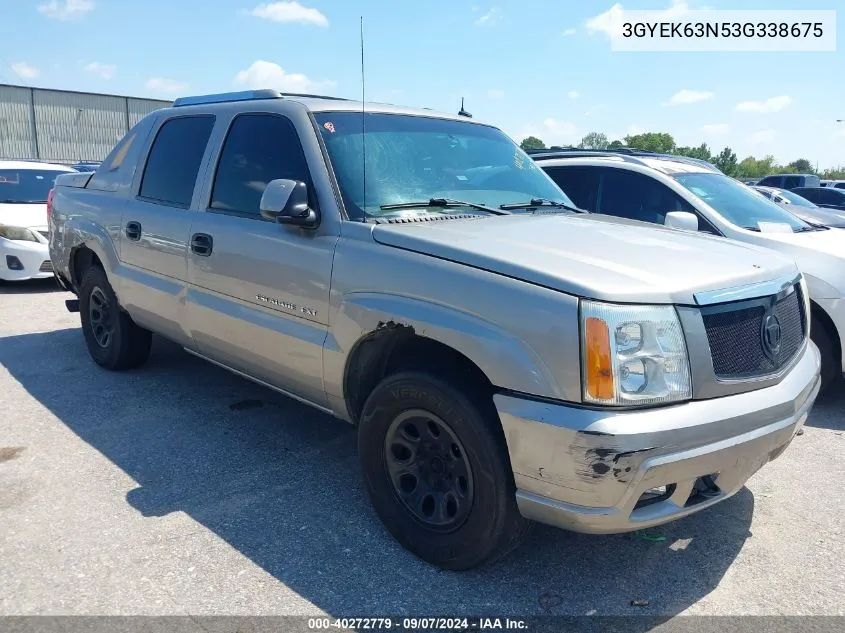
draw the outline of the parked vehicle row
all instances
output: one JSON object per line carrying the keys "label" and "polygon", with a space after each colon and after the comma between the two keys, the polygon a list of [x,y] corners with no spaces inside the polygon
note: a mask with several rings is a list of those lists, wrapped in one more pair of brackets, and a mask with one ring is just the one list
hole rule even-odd
{"label": "parked vehicle row", "polygon": [[[358,426],[358,455],[369,499],[389,532],[411,552],[443,568],[467,569],[516,548],[531,520],[581,532],[612,533],[642,529],[698,512],[735,494],[752,474],[784,451],[802,426],[820,388],[821,361],[810,327],[838,298],[824,289],[844,287],[820,266],[842,267],[834,254],[810,255],[807,237],[833,235],[795,218],[746,187],[697,162],[628,155],[530,157],[499,129],[461,116],[332,98],[250,91],[179,99],[136,124],[96,172],[61,175],[49,208],[50,252],[59,283],[76,295],[66,306],[80,313],[83,335],[93,361],[112,371],[140,366],[148,358],[152,332],[177,342],[189,352]],[[735,241],[721,236],[747,234],[760,238]],[[823,350],[828,363],[833,340]]]}
{"label": "parked vehicle row", "polygon": [[845,208],[840,212],[836,212],[835,207],[830,210],[819,206],[810,201],[808,197],[813,197],[816,192],[812,190],[807,192],[808,196],[804,197],[795,192],[799,190],[787,190],[770,187],[753,186],[754,189],[770,200],[781,206],[792,214],[809,223],[834,228],[845,228]]}

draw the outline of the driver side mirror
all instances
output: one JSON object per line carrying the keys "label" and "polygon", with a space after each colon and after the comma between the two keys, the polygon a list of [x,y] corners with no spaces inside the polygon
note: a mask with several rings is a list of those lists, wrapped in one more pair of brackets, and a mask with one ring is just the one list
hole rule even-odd
{"label": "driver side mirror", "polygon": [[308,187],[305,182],[286,179],[276,179],[268,182],[260,202],[260,212],[263,218],[280,224],[298,226],[304,228],[316,228],[319,224],[319,216],[317,212],[310,208],[308,201]]}
{"label": "driver side mirror", "polygon": [[699,230],[698,217],[693,213],[682,211],[673,211],[667,213],[663,224],[667,227],[696,232]]}

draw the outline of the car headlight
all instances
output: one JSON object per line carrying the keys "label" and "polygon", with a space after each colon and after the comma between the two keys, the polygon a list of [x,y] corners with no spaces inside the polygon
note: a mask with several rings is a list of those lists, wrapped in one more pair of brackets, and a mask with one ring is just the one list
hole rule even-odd
{"label": "car headlight", "polygon": [[674,306],[645,306],[609,304],[584,299],[581,303],[582,373],[584,402],[612,406],[655,405],[691,399],[691,376],[684,334]]}
{"label": "car headlight", "polygon": [[33,232],[26,228],[0,224],[0,238],[16,241],[21,241],[40,242]]}

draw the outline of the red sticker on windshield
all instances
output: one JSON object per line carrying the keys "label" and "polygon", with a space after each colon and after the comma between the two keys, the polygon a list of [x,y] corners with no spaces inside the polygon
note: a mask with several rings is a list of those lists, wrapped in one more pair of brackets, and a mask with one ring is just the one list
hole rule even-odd
{"label": "red sticker on windshield", "polygon": [[332,122],[327,122],[324,124],[324,128],[334,135],[335,132],[335,128]]}

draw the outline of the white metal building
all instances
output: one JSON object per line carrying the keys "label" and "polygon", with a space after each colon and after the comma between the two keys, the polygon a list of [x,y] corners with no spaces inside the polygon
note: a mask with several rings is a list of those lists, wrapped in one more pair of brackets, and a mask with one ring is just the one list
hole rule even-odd
{"label": "white metal building", "polygon": [[101,161],[130,127],[150,112],[171,105],[166,101],[101,94],[46,89],[0,84],[0,159],[28,159],[62,163],[74,163],[80,161]]}

